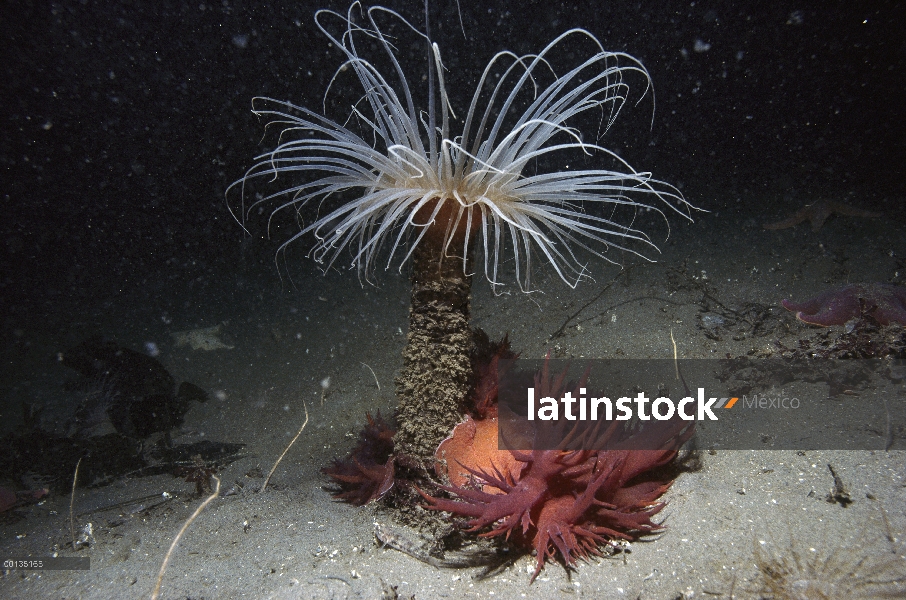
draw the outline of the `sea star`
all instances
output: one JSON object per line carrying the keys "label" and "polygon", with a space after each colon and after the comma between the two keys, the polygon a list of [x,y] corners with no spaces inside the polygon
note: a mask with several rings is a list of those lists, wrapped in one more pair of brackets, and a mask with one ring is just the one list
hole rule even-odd
{"label": "sea star", "polygon": [[770,230],[784,229],[796,226],[806,220],[810,221],[813,233],[819,231],[825,221],[830,215],[835,213],[839,215],[868,218],[875,218],[882,217],[881,213],[854,208],[844,203],[824,200],[819,200],[805,206],[786,219],[777,222],[765,224],[764,228]]}
{"label": "sea star", "polygon": [[190,345],[193,350],[200,350],[233,349],[234,347],[223,343],[219,338],[220,331],[222,327],[222,324],[210,327],[171,333],[177,347]]}
{"label": "sea star", "polygon": [[801,303],[795,303],[785,299],[781,302],[784,308],[796,313],[796,318],[806,323],[823,326],[841,325],[852,319],[867,316],[883,326],[895,323],[906,326],[906,287],[879,283],[866,283],[864,284],[852,284],[826,291],[811,299]]}

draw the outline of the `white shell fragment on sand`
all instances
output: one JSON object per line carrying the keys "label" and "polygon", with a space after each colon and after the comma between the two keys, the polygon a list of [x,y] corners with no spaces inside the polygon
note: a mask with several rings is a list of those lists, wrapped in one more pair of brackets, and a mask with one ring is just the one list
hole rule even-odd
{"label": "white shell fragment on sand", "polygon": [[192,350],[203,350],[208,351],[220,349],[232,349],[235,347],[222,342],[219,338],[222,324],[210,327],[171,333],[177,347],[187,346],[191,346]]}

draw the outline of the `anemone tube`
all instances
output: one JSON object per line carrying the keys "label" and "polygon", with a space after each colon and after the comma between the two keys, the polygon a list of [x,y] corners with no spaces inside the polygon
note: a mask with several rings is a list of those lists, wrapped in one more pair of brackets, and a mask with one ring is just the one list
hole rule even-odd
{"label": "anemone tube", "polygon": [[[607,52],[590,32],[576,28],[560,35],[537,54],[520,56],[505,51],[493,56],[480,77],[458,136],[451,131],[453,116],[438,45],[399,14],[379,6],[367,9],[354,2],[345,15],[326,10],[316,12],[315,24],[346,57],[327,90],[346,72],[353,72],[364,92],[342,124],[306,108],[266,98],[255,98],[252,110],[281,131],[278,146],[264,155],[230,189],[240,189],[239,223],[262,203],[277,203],[271,218],[283,211],[293,212],[301,222],[300,230],[280,247],[312,233],[317,241],[309,254],[328,270],[345,250],[361,278],[369,282],[379,254],[402,265],[411,260],[412,300],[403,369],[397,383],[399,406],[396,451],[430,466],[437,446],[461,419],[470,388],[470,294],[473,269],[481,270],[496,294],[504,289],[500,264],[511,259],[520,290],[532,292],[532,250],[537,251],[570,288],[591,276],[575,248],[612,262],[602,251],[612,248],[643,256],[637,248],[657,250],[647,235],[632,225],[642,211],[673,212],[689,219],[692,208],[676,188],[635,170],[613,152],[584,138],[573,123],[581,119],[597,120],[600,136],[609,129],[630,94],[624,77],[637,73],[650,87],[650,77],[642,65],[628,54]],[[400,29],[413,32],[429,50],[427,115],[418,109],[395,47]],[[247,184],[256,179],[270,180],[297,176],[299,180],[246,206]],[[591,54],[559,68],[554,54],[570,55],[566,40],[590,44]],[[395,24],[393,43],[381,27],[389,20]],[[580,167],[603,159],[614,169]],[[339,19],[342,33],[332,33],[327,22]],[[476,245],[484,251],[479,265],[474,257]],[[305,223],[313,208],[317,217]]]}

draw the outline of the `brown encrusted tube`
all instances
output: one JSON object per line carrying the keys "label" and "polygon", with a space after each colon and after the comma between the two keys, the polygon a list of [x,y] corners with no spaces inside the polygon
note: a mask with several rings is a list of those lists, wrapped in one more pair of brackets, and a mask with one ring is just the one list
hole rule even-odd
{"label": "brown encrusted tube", "polygon": [[[394,439],[396,453],[416,458],[427,467],[432,466],[435,449],[460,421],[464,413],[464,404],[470,391],[472,373],[470,359],[472,336],[470,324],[471,276],[464,274],[462,256],[443,256],[443,235],[425,235],[414,251],[412,269],[412,291],[407,344],[403,352],[403,369],[397,381],[398,410],[397,415],[398,431]],[[454,240],[447,250],[462,252],[464,245],[460,240]],[[440,220],[432,228],[439,228]]]}

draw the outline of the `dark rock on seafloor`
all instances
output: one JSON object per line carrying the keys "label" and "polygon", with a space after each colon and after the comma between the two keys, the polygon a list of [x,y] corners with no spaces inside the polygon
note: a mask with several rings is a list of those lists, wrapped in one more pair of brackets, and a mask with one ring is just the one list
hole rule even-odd
{"label": "dark rock on seafloor", "polygon": [[69,430],[77,437],[90,437],[90,432],[97,427],[99,421],[107,419],[117,432],[130,438],[145,438],[157,432],[166,432],[181,425],[192,401],[206,402],[207,394],[200,388],[190,383],[183,383],[177,388],[175,380],[161,363],[148,355],[118,346],[115,342],[93,337],[62,354],[61,363],[81,374],[81,378],[70,384],[71,388],[88,392],[78,409]]}

